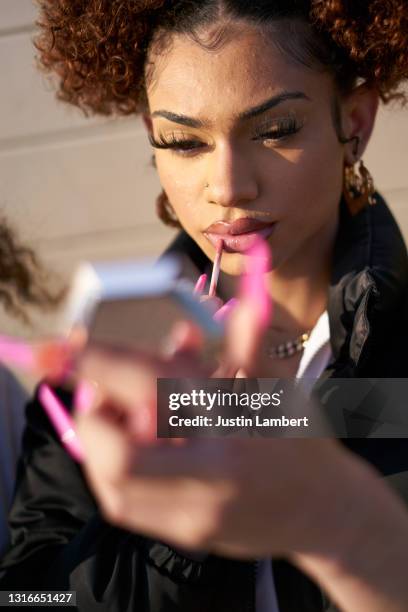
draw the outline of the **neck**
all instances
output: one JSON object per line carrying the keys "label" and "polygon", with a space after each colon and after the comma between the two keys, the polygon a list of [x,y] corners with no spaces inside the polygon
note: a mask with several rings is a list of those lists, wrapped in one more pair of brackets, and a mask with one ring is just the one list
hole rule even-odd
{"label": "neck", "polygon": [[330,280],[332,264],[332,254],[337,226],[336,222],[328,233],[326,227],[323,235],[315,236],[307,244],[303,244],[296,256],[282,266],[270,271],[268,279],[268,287],[274,303],[274,314],[271,328],[277,332],[302,333],[313,328],[320,316],[327,307]]}
{"label": "neck", "polygon": [[327,306],[328,296],[329,276],[326,270],[321,270],[311,277],[300,277],[289,280],[283,279],[278,275],[271,275],[269,282],[270,293],[273,298],[274,310],[271,328],[277,332],[287,332],[295,336],[299,334],[312,329]]}
{"label": "neck", "polygon": [[[313,237],[307,244],[302,244],[297,254],[284,264],[273,270],[268,275],[268,288],[273,301],[273,320],[267,335],[279,342],[298,335],[312,329],[327,306],[332,263],[332,254],[337,227],[337,220],[329,230],[325,227],[321,234]],[[226,299],[236,294],[236,278],[221,272],[219,287],[221,296]]]}

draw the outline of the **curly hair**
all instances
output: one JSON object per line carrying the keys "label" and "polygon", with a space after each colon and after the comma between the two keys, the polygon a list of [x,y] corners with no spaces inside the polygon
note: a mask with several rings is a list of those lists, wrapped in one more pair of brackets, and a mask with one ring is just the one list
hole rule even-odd
{"label": "curly hair", "polygon": [[397,98],[406,103],[406,94],[398,89],[408,77],[408,6],[405,0],[390,1],[386,0],[313,0],[312,16],[316,27],[330,37],[334,44],[346,51],[350,61],[350,69],[355,71],[356,75],[376,87],[384,103]]}
{"label": "curly hair", "polygon": [[330,65],[339,83],[351,85],[361,78],[376,88],[384,102],[397,97],[405,101],[405,96],[400,87],[408,75],[408,50],[407,46],[408,8],[405,0],[284,0],[249,2],[245,0],[37,0],[41,9],[38,25],[40,29],[35,43],[39,53],[39,63],[44,70],[57,75],[59,82],[58,95],[60,99],[77,106],[88,113],[107,115],[126,115],[142,111],[146,106],[145,81],[145,66],[149,45],[158,31],[186,33],[190,35],[201,27],[215,22],[222,16],[241,18],[257,23],[296,18],[310,24],[317,44],[311,45],[310,40],[304,41],[304,52],[315,56],[317,62]]}
{"label": "curly hair", "polygon": [[18,241],[15,231],[4,218],[0,218],[0,301],[8,313],[26,324],[30,324],[30,318],[27,312],[27,307],[32,306],[44,310],[52,310],[60,304],[65,294],[65,288],[52,291],[48,287],[49,279],[45,269],[32,249],[23,245]]}
{"label": "curly hair", "polygon": [[[377,90],[384,104],[395,98],[405,104],[407,96],[402,87],[408,76],[408,8],[406,0],[257,0],[253,2],[246,0],[37,0],[40,6],[39,33],[35,40],[40,68],[58,77],[58,98],[82,109],[86,114],[127,115],[147,110],[147,87],[154,71],[154,62],[149,62],[150,56],[165,51],[173,33],[185,34],[206,48],[214,49],[221,44],[227,33],[230,20],[245,20],[256,25],[280,24],[275,30],[274,43],[294,59],[310,67],[316,66],[332,72],[339,92],[347,93],[361,80]],[[157,213],[168,225],[179,226],[166,195],[163,191],[156,202]]]}

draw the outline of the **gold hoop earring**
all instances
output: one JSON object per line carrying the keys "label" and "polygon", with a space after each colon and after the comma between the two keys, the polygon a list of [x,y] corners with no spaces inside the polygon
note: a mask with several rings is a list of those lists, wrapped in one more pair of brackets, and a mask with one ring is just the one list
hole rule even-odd
{"label": "gold hoop earring", "polygon": [[180,229],[182,227],[173,208],[170,203],[168,199],[167,195],[163,189],[162,191],[156,200],[156,212],[160,220],[166,225],[172,227],[176,227]]}
{"label": "gold hoop earring", "polygon": [[343,195],[349,210],[353,216],[368,205],[376,205],[374,182],[372,176],[361,159],[360,161],[357,172],[354,165],[344,165]]}

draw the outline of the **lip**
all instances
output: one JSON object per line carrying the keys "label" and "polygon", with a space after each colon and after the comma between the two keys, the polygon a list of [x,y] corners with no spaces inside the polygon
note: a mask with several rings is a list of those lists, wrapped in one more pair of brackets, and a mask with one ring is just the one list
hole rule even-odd
{"label": "lip", "polygon": [[267,223],[255,219],[247,218],[243,218],[230,223],[220,221],[209,226],[202,234],[211,242],[215,249],[220,239],[224,241],[224,250],[227,252],[244,252],[250,249],[261,236],[264,240],[270,237],[277,222]]}

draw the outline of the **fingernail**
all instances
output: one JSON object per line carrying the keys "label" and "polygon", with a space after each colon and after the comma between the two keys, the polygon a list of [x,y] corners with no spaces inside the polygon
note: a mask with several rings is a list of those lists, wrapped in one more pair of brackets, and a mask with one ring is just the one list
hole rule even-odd
{"label": "fingernail", "polygon": [[56,383],[58,382],[62,382],[73,372],[73,354],[72,347],[65,341],[61,341],[59,342],[52,342],[46,343],[38,347],[37,352],[37,362],[39,370],[45,372],[48,379]]}
{"label": "fingernail", "polygon": [[232,298],[224,304],[221,308],[219,308],[213,316],[213,319],[218,322],[223,322],[227,319],[229,315],[238,303],[239,302],[237,298]]}
{"label": "fingernail", "polygon": [[271,257],[270,250],[265,240],[259,239],[247,253],[249,255],[247,272],[242,277],[240,288],[240,294],[243,299],[249,299],[254,306],[254,310],[258,315],[259,323],[263,326],[267,326],[270,321],[272,309],[272,303],[267,288],[265,275],[270,269],[270,263]]}
{"label": "fingernail", "polygon": [[84,413],[88,412],[92,405],[95,399],[97,391],[95,384],[89,381],[81,380],[78,384],[75,391],[74,402],[75,410],[79,413]]}
{"label": "fingernail", "polygon": [[195,294],[201,295],[203,293],[207,280],[207,274],[202,274],[198,279],[193,292]]}
{"label": "fingernail", "polygon": [[38,391],[39,399],[43,407],[67,452],[77,461],[80,462],[83,460],[83,450],[80,442],[71,416],[54,391],[46,384],[42,383]]}

